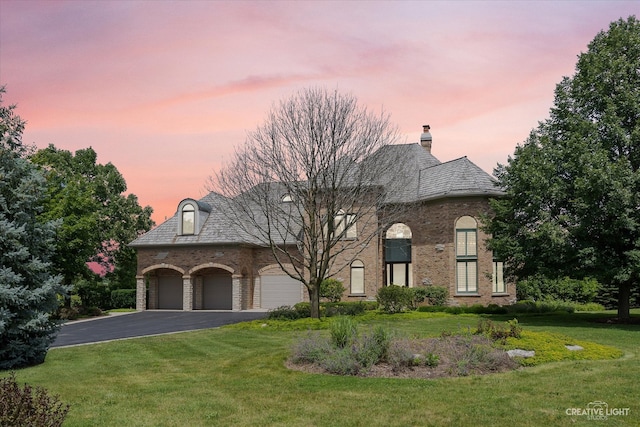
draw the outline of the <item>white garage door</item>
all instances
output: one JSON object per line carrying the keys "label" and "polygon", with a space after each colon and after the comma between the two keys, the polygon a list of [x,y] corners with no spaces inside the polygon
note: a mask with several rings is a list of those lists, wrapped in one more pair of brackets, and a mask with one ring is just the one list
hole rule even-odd
{"label": "white garage door", "polygon": [[179,276],[160,276],[158,279],[158,309],[173,309],[182,310],[183,306],[183,289],[182,278]]}
{"label": "white garage door", "polygon": [[261,275],[261,307],[268,309],[276,308],[285,305],[291,306],[302,301],[302,283],[285,275]]}
{"label": "white garage door", "polygon": [[215,274],[204,276],[203,282],[203,309],[208,310],[232,310],[232,278],[230,274]]}

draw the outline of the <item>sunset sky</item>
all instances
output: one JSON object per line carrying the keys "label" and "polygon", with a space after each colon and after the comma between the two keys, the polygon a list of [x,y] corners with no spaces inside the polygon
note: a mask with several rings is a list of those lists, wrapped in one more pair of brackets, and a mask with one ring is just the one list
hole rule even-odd
{"label": "sunset sky", "polygon": [[324,86],[354,95],[368,108],[389,112],[402,131],[402,142],[418,142],[423,123],[431,126],[434,156],[445,162],[465,155],[489,173],[507,158],[537,124],[548,116],[557,82],[573,73],[577,57],[600,30],[606,30],[612,21],[640,13],[639,1],[516,1],[512,2],[452,1],[350,1],[260,1],[256,2],[192,1],[0,1],[0,85],[6,85],[5,103],[17,103],[17,113],[28,123],[22,140],[42,148],[50,144],[71,151],[92,146],[100,163],[112,162],[127,180],[128,191],[137,195],[142,205],[152,205],[157,224],[173,214],[183,197],[203,197],[207,178],[229,157],[234,146],[244,143],[246,133],[260,124],[273,104],[305,87]]}

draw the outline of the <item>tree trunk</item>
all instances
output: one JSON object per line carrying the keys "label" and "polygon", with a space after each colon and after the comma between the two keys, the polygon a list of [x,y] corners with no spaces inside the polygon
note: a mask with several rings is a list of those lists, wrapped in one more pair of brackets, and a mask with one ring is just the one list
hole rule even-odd
{"label": "tree trunk", "polygon": [[320,285],[319,287],[320,282],[316,280],[317,281],[309,283],[308,292],[310,300],[310,314],[311,318],[320,319],[320,308],[319,304],[320,296],[319,297]]}
{"label": "tree trunk", "polygon": [[618,303],[618,319],[630,319],[630,305],[631,283],[624,283],[619,286]]}

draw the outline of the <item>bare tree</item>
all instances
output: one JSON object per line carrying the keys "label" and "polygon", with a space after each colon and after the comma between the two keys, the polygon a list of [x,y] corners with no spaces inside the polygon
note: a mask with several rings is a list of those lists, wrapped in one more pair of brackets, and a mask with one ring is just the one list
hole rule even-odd
{"label": "bare tree", "polygon": [[375,114],[358,105],[356,97],[320,88],[304,89],[271,109],[264,124],[248,135],[245,145],[237,148],[230,162],[210,179],[210,189],[223,195],[229,203],[226,207],[229,217],[248,241],[269,247],[276,261],[289,276],[302,282],[308,290],[312,317],[319,317],[319,296],[320,282],[345,268],[394,218],[402,207],[388,203],[404,188],[401,176],[389,172],[398,168],[399,160],[393,156],[396,151],[383,149],[398,139],[397,127],[391,124],[389,115],[383,112]]}

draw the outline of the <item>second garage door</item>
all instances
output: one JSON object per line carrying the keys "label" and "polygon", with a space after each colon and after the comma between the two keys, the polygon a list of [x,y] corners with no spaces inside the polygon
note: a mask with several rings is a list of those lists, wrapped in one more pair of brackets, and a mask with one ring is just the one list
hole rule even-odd
{"label": "second garage door", "polygon": [[285,275],[261,275],[261,308],[271,309],[286,305],[290,306],[302,301],[302,283]]}
{"label": "second garage door", "polygon": [[230,274],[213,274],[211,275],[204,276],[203,283],[203,309],[208,310],[232,310],[232,278]]}

